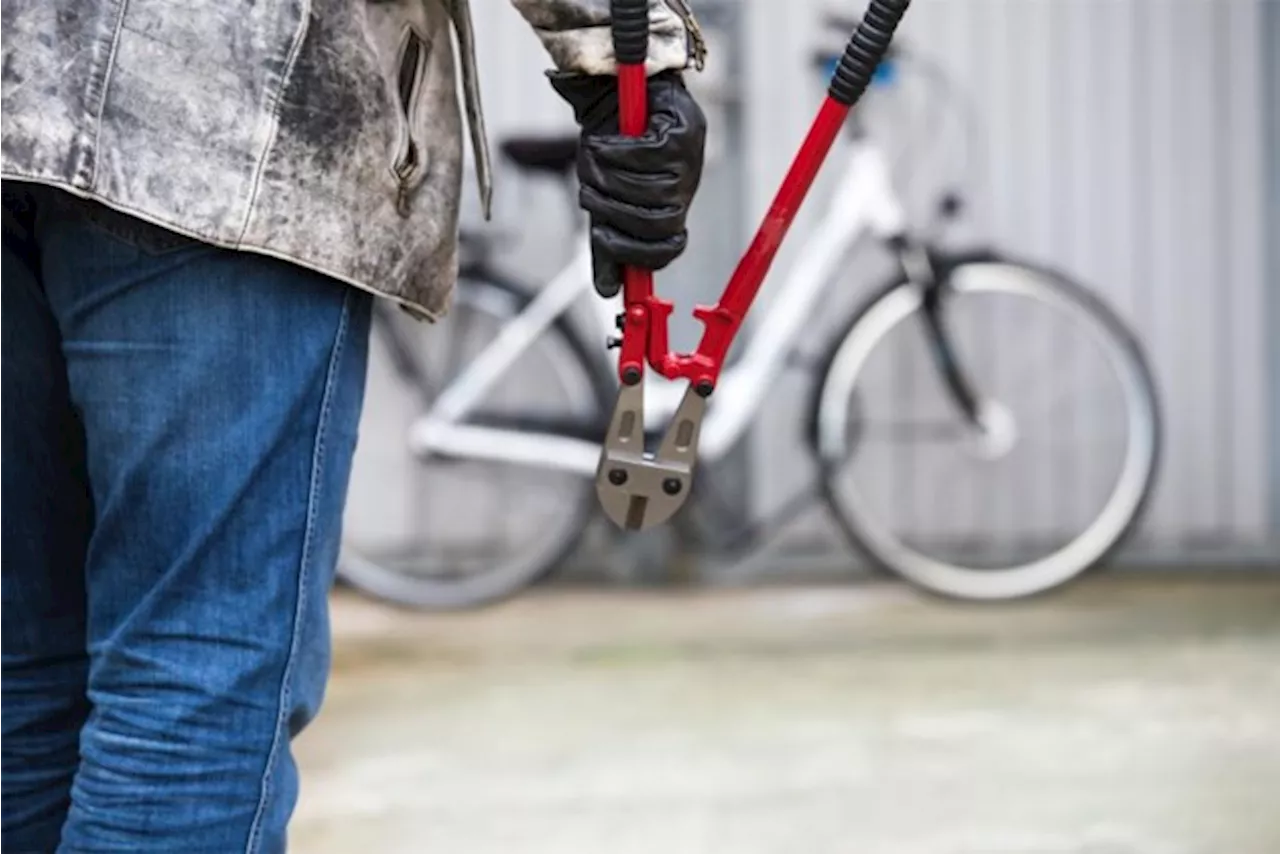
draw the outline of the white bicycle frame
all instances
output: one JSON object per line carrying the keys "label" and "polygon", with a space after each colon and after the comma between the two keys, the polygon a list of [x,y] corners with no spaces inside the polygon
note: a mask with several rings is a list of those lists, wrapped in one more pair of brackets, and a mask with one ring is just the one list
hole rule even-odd
{"label": "white bicycle frame", "polygon": [[[891,166],[884,152],[866,135],[849,142],[844,166],[828,208],[804,244],[795,264],[768,308],[768,321],[754,329],[741,359],[724,370],[708,408],[699,443],[699,458],[713,462],[728,452],[751,423],[766,394],[785,365],[787,355],[848,252],[865,232],[884,239],[904,232],[905,210],[892,184]],[[604,330],[613,331],[622,300],[601,300],[592,286],[590,250],[586,230],[582,229],[572,261],[515,317],[505,324],[494,339],[440,394],[431,408],[414,421],[408,440],[414,454],[476,459],[564,471],[594,478],[599,461],[600,444],[570,437],[469,424],[465,420],[515,361],[553,323],[580,299],[590,300]],[[646,372],[647,427],[666,424],[684,392],[683,382],[668,381],[651,371]]]}

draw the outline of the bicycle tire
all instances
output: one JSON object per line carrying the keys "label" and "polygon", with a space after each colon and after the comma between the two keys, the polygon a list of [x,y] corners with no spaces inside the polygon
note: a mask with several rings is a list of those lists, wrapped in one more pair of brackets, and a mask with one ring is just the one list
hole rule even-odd
{"label": "bicycle tire", "polygon": [[[573,497],[558,506],[556,531],[542,547],[516,554],[512,561],[501,563],[476,575],[454,581],[442,581],[416,576],[364,555],[345,538],[337,569],[338,577],[362,593],[387,603],[417,610],[466,610],[497,603],[546,579],[575,551],[597,510],[595,490],[590,480],[559,472],[566,481],[575,480]],[[543,338],[553,346],[549,352],[562,354],[565,369],[578,373],[582,380],[581,391],[592,399],[583,403],[592,410],[583,429],[593,433],[603,432],[607,391],[599,370],[594,370],[586,346],[566,317],[559,318],[543,332]],[[518,315],[532,298],[518,285],[496,276],[481,278],[469,277],[459,280],[453,309],[443,324],[482,303],[504,315],[503,321]],[[436,330],[429,327],[423,333],[430,335]]]}
{"label": "bicycle tire", "polygon": [[[819,467],[824,499],[850,545],[870,559],[873,565],[929,593],[956,600],[987,601],[1022,599],[1058,589],[1105,562],[1130,536],[1148,506],[1157,478],[1162,450],[1163,423],[1157,386],[1142,346],[1121,319],[1101,298],[1060,272],[991,252],[980,252],[944,259],[937,275],[948,276],[976,264],[1016,272],[1027,289],[1040,297],[1068,307],[1092,325],[1123,369],[1129,423],[1137,432],[1129,436],[1122,479],[1101,513],[1063,548],[1037,561],[995,569],[941,562],[914,552],[895,537],[877,529],[857,500],[852,500],[837,488],[836,479],[842,467],[862,442],[850,428],[848,410],[857,400],[860,367],[850,361],[859,357],[864,365],[880,341],[869,339],[888,319],[888,306],[910,289],[919,301],[919,288],[900,276],[875,292],[851,317],[828,351],[811,409],[811,443]],[[878,332],[882,337],[900,318]]]}

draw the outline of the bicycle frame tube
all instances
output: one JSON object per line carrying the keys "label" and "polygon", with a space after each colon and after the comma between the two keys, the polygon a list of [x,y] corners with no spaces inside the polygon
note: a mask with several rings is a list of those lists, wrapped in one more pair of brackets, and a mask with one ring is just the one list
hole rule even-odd
{"label": "bicycle frame tube", "polygon": [[502,328],[498,335],[441,394],[428,417],[455,422],[465,417],[530,345],[575,302],[591,279],[590,256],[579,253],[520,313]]}

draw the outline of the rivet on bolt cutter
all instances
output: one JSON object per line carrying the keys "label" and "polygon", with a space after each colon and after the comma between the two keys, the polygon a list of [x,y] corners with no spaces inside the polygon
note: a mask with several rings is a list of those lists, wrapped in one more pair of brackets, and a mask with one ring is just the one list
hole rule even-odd
{"label": "rivet on bolt cutter", "polygon": [[[652,271],[629,267],[623,271],[624,314],[618,319],[621,335],[618,373],[621,387],[602,448],[597,477],[597,492],[606,516],[623,529],[640,530],[668,521],[691,495],[701,423],[728,350],[798,210],[848,114],[867,86],[911,0],[873,0],[851,37],[833,75],[826,96],[765,217],[716,306],[697,306],[692,314],[705,328],[696,352],[677,354],[668,349],[668,320],[674,304],[653,294]],[[611,0],[612,34],[618,69],[620,131],[628,135],[642,135],[648,122],[645,64],[648,50],[648,0]],[[690,384],[656,451],[645,449],[643,371],[646,364],[667,379],[687,379]]]}

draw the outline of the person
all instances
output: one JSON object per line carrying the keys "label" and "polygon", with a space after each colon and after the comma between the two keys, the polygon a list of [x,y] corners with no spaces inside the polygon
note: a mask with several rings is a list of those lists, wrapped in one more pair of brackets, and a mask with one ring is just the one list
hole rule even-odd
{"label": "person", "polygon": [[[490,186],[471,17],[466,0],[5,0],[3,8],[3,639],[3,843],[5,851],[272,852],[283,850],[300,783],[289,743],[318,713],[329,666],[327,603],[362,401],[372,300],[387,299],[427,322],[446,316],[455,280],[465,118],[485,206]],[[641,138],[620,138],[608,4],[591,0],[512,0],[547,50],[550,81],[580,125],[580,202],[590,216],[597,288],[614,293],[621,263],[660,269],[680,255],[687,241],[685,219],[701,175],[705,119],[681,79],[702,51],[696,22],[684,0],[650,0],[650,124]]]}

